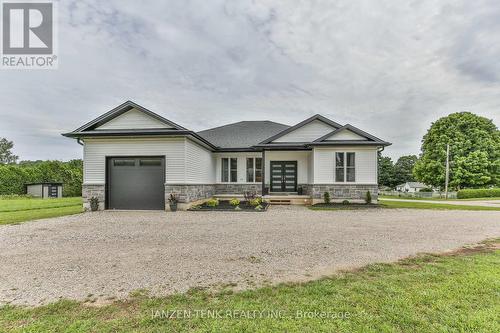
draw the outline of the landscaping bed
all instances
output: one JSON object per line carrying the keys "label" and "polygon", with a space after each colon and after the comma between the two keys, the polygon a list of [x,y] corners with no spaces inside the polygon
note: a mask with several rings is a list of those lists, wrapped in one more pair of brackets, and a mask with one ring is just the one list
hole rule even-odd
{"label": "landscaping bed", "polygon": [[361,203],[350,203],[346,204],[342,203],[319,203],[311,206],[310,205],[310,209],[315,210],[348,210],[367,209],[380,208],[384,208],[384,205],[369,203],[371,204]]}
{"label": "landscaping bed", "polygon": [[[269,208],[269,203],[261,201],[259,205],[253,205],[248,201],[240,201],[238,205],[232,204],[230,200],[217,200],[218,204],[214,205],[209,201],[206,202],[200,205],[194,206],[187,210],[192,211],[227,211],[250,212],[264,212]],[[261,208],[255,208],[259,206]]]}

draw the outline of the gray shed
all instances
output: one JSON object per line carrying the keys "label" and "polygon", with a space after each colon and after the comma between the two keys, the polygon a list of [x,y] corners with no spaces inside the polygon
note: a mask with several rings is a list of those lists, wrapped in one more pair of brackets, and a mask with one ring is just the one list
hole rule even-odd
{"label": "gray shed", "polygon": [[30,183],[26,184],[26,193],[34,197],[45,198],[62,198],[62,194],[63,184],[59,182],[41,182],[37,183]]}

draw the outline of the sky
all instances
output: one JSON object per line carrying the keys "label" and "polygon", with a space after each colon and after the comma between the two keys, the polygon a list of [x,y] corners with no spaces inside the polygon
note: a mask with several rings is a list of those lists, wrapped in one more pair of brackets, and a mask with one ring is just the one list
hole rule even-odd
{"label": "sky", "polygon": [[255,0],[199,1],[124,1],[65,0],[58,2],[58,70],[0,70],[0,136],[15,142],[14,152],[23,160],[50,159],[68,160],[82,157],[82,148],[73,140],[61,136],[127,100],[131,100],[185,127],[196,131],[242,120],[270,120],[292,125],[318,113],[342,124],[348,123],[392,143],[383,153],[395,159],[402,155],[419,154],[422,137],[433,121],[452,112],[469,111],[493,120],[498,127],[500,123],[500,4],[499,0],[409,1],[354,1],[350,0],[260,1]]}

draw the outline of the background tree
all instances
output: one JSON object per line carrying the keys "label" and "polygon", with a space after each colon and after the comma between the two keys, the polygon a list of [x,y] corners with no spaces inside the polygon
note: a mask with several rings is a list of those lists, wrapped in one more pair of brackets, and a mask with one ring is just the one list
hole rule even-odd
{"label": "background tree", "polygon": [[72,160],[67,162],[55,161],[22,161],[18,164],[12,164],[0,165],[0,195],[21,194],[25,194],[25,184],[33,182],[42,182],[55,181],[63,183],[63,196],[81,196],[81,191],[83,175],[83,165],[82,160]]}
{"label": "background tree", "polygon": [[394,177],[394,165],[392,159],[389,157],[382,156],[379,151],[378,158],[378,181],[379,185],[388,186],[386,187],[394,188],[397,184]]}
{"label": "background tree", "polygon": [[421,155],[414,168],[414,175],[420,181],[426,184],[443,188],[445,180],[446,145],[450,143],[450,187],[458,189],[465,187],[479,187],[489,185],[499,185],[500,179],[500,132],[492,121],[469,112],[452,113],[434,122],[422,139]]}
{"label": "background tree", "polygon": [[18,160],[18,156],[14,155],[12,151],[14,145],[12,141],[9,141],[5,138],[0,138],[0,164],[10,164],[14,163]]}
{"label": "background tree", "polygon": [[413,174],[413,170],[416,163],[418,159],[416,155],[407,155],[405,156],[401,156],[394,165],[394,180],[397,185],[407,182],[415,181]]}

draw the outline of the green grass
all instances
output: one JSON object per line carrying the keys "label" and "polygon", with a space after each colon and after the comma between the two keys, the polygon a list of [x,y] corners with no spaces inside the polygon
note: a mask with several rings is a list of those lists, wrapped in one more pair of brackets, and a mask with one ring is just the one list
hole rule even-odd
{"label": "green grass", "polygon": [[484,211],[500,211],[500,207],[473,206],[465,205],[458,205],[439,203],[430,203],[414,201],[410,200],[406,201],[381,201],[381,206],[387,208],[401,208],[424,209],[451,210],[461,210]]}
{"label": "green grass", "polygon": [[361,205],[345,205],[319,206],[315,205],[307,207],[311,210],[320,211],[354,210],[366,210],[386,208],[398,208],[421,209],[448,210],[460,210],[483,211],[500,211],[500,207],[472,206],[458,205],[439,203],[434,203],[418,202],[418,200],[396,201],[385,201],[381,200],[377,207],[366,207],[366,208]]}
{"label": "green grass", "polygon": [[31,198],[15,199],[8,199],[0,200],[0,212],[8,212],[24,210],[43,209],[48,208],[52,208],[72,206],[81,205],[82,201],[81,197],[72,197],[68,198],[46,199]]}
{"label": "green grass", "polygon": [[[53,304],[34,308],[7,306],[0,308],[0,331],[19,332],[215,332],[479,332],[498,332],[500,328],[498,317],[500,309],[500,251],[490,249],[456,253],[448,256],[424,255],[394,264],[374,264],[360,270],[301,284],[287,284],[234,293],[229,290],[214,293],[198,290],[163,298],[149,298],[145,292],[134,293],[134,298],[124,301],[116,301],[110,305],[98,307],[79,302],[63,300]],[[298,311],[325,313],[329,318],[301,318],[296,316]],[[196,310],[206,310],[222,314],[219,319],[196,316]],[[158,316],[174,310],[184,311],[184,318],[170,319]],[[262,311],[262,318],[256,319],[242,317],[242,311]],[[229,316],[227,311],[232,311],[233,319]],[[271,311],[276,317],[269,316]]]}
{"label": "green grass", "polygon": [[446,199],[444,198],[428,198],[410,197],[398,196],[380,195],[379,198],[395,199],[410,200],[422,200],[443,201],[470,201],[491,200],[500,200],[500,197],[494,197],[474,198],[459,199],[453,198]]}
{"label": "green grass", "polygon": [[46,199],[29,199],[25,198],[19,199],[6,199],[0,200],[0,225],[5,224],[17,223],[31,220],[68,215],[82,212],[82,202],[80,197],[76,197],[74,198]]}

